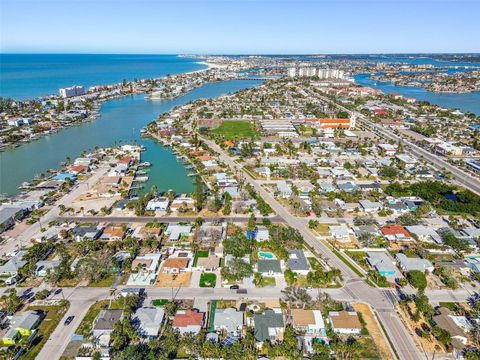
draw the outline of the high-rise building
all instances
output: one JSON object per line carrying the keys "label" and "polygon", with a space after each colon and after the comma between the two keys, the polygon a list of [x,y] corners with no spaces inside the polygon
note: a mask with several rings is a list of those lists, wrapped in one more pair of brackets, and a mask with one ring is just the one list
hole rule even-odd
{"label": "high-rise building", "polygon": [[66,98],[76,96],[84,95],[86,92],[83,86],[81,86],[75,85],[75,86],[64,88],[60,88],[59,91],[59,95],[64,98]]}

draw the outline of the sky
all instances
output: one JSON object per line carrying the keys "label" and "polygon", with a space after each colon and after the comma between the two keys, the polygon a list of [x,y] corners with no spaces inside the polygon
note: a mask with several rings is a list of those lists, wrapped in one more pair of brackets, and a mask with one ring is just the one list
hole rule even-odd
{"label": "sky", "polygon": [[335,0],[288,1],[284,0],[198,0],[194,1],[180,0],[173,1],[161,0],[0,0],[0,52],[67,53],[242,54],[310,54],[347,53],[403,53],[480,52],[480,0]]}

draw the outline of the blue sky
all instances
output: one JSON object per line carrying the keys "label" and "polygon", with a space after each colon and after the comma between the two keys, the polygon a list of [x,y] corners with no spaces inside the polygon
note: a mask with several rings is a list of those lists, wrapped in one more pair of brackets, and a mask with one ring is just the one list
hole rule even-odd
{"label": "blue sky", "polygon": [[0,43],[2,52],[61,52],[84,53],[181,53],[264,54],[422,52],[480,52],[480,23],[478,19],[480,12],[480,0],[380,0],[374,1],[352,0],[321,1],[227,0],[194,1],[128,0],[0,0]]}

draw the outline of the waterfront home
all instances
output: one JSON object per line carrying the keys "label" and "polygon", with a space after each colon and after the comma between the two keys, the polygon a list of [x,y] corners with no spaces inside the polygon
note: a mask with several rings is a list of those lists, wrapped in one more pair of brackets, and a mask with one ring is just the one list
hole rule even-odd
{"label": "waterfront home", "polygon": [[257,271],[263,276],[281,276],[282,274],[281,265],[279,260],[273,260],[259,259],[257,262]]}
{"label": "waterfront home", "polygon": [[164,197],[158,197],[160,198],[153,199],[148,202],[146,208],[147,211],[165,211],[168,209],[169,203],[170,203],[168,199]]}
{"label": "waterfront home", "polygon": [[351,335],[360,335],[362,328],[360,321],[356,312],[343,310],[341,311],[329,311],[329,322],[331,325],[333,331],[338,334]]}
{"label": "waterfront home", "polygon": [[54,271],[60,264],[60,260],[41,260],[43,261],[38,261],[35,265],[35,276],[39,277],[43,277],[47,276],[50,272]]}
{"label": "waterfront home", "polygon": [[294,272],[298,274],[305,275],[307,275],[310,270],[310,266],[306,257],[303,250],[298,249],[296,250],[288,250],[288,261],[287,263],[289,268]]}
{"label": "waterfront home", "polygon": [[179,197],[174,199],[171,204],[170,208],[172,212],[180,211],[185,210],[183,211],[194,210],[195,201],[191,198],[186,195],[187,194],[183,194]]}
{"label": "waterfront home", "polygon": [[224,331],[229,335],[237,337],[241,335],[244,322],[244,312],[238,310],[234,308],[228,308],[226,309],[216,309],[214,316],[214,323],[213,323],[215,331],[220,332]]}
{"label": "waterfront home", "polygon": [[141,307],[136,310],[132,317],[133,322],[137,330],[138,335],[143,338],[150,340],[156,339],[159,333],[161,327],[163,323],[164,319],[165,312],[163,307]]}
{"label": "waterfront home", "polygon": [[261,346],[264,342],[268,340],[272,343],[278,342],[283,340],[284,328],[284,322],[283,315],[280,309],[275,309],[273,310],[269,309],[265,310],[263,314],[254,314],[254,337],[256,341],[258,346]]}
{"label": "waterfront home", "polygon": [[367,257],[366,259],[371,266],[380,274],[386,277],[388,281],[393,282],[399,273],[391,258],[383,251],[379,252],[375,252],[371,251],[366,253]]}
{"label": "waterfront home", "polygon": [[416,257],[408,257],[401,253],[396,253],[396,260],[398,261],[400,268],[405,272],[416,270],[423,272],[427,272],[432,273],[434,269],[433,264],[429,260]]}
{"label": "waterfront home", "polygon": [[1,233],[7,230],[12,227],[15,223],[15,219],[20,217],[21,218],[25,212],[25,210],[21,207],[5,205],[3,204],[4,205],[0,205],[0,233]]}
{"label": "waterfront home", "polygon": [[183,335],[189,333],[195,335],[199,333],[202,328],[204,324],[205,313],[192,310],[178,310],[174,317],[172,325],[172,329],[179,331],[179,333]]}
{"label": "waterfront home", "polygon": [[383,226],[380,230],[383,235],[387,240],[392,241],[410,241],[413,239],[412,238],[410,234],[406,229],[406,228],[401,225],[395,224],[391,225]]}
{"label": "waterfront home", "polygon": [[99,313],[93,322],[92,327],[91,336],[94,342],[99,345],[104,347],[108,347],[110,343],[110,336],[114,329],[114,325],[119,321],[122,321],[123,317],[123,310],[117,309],[102,309]]}
{"label": "waterfront home", "polygon": [[26,254],[26,250],[21,250],[17,252],[6,262],[6,263],[0,266],[0,277],[7,277],[11,276],[16,275],[21,268],[26,265],[27,261],[23,260],[23,256]]}
{"label": "waterfront home", "polygon": [[291,324],[295,330],[303,333],[308,336],[314,336],[312,337],[322,336],[326,336],[326,327],[320,310],[292,309],[290,316],[291,320]]}
{"label": "waterfront home", "polygon": [[166,235],[168,235],[168,240],[171,241],[178,241],[182,236],[185,237],[189,237],[191,234],[192,227],[191,225],[169,224],[165,232]]}
{"label": "waterfront home", "polygon": [[3,345],[13,345],[22,338],[26,338],[30,336],[40,323],[42,318],[35,311],[29,310],[12,316],[9,327],[7,331],[3,337]]}

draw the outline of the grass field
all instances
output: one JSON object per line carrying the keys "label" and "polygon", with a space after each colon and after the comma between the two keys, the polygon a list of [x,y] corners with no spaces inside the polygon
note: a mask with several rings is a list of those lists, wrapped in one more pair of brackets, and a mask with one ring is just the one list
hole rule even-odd
{"label": "grass field", "polygon": [[166,299],[155,299],[152,301],[152,305],[155,306],[162,306],[166,305],[169,301]]}
{"label": "grass field", "polygon": [[232,140],[250,138],[258,138],[259,134],[255,130],[253,125],[248,121],[224,121],[218,128],[211,130],[211,134],[222,136],[227,140]]}
{"label": "grass field", "polygon": [[46,312],[46,317],[43,319],[38,328],[38,331],[33,340],[30,348],[18,359],[25,360],[34,360],[46,342],[61,320],[70,305],[69,304],[65,306],[33,306],[28,308],[28,310],[41,310]]}
{"label": "grass field", "polygon": [[203,288],[208,287],[215,287],[216,283],[216,274],[210,273],[203,273],[200,278],[199,285],[199,286]]}
{"label": "grass field", "polygon": [[275,286],[276,284],[275,278],[273,277],[262,277],[262,278],[259,285],[261,286],[259,287],[264,287]]}

